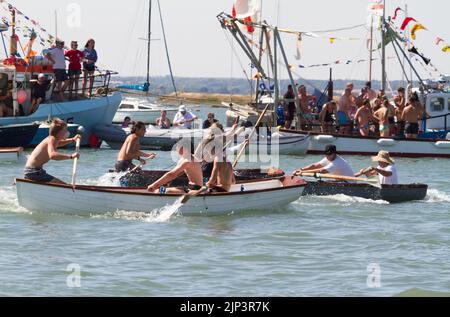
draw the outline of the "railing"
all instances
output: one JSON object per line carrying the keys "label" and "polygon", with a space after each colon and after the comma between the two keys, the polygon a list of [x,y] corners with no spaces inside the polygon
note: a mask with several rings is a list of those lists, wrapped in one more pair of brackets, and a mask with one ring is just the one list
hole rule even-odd
{"label": "railing", "polygon": [[427,118],[424,120],[422,121],[424,122],[423,126],[423,130],[426,131],[427,129],[427,122],[430,120],[442,118],[444,118],[444,127],[445,131],[448,131],[448,117],[450,117],[450,113],[448,113],[444,115],[435,116]]}

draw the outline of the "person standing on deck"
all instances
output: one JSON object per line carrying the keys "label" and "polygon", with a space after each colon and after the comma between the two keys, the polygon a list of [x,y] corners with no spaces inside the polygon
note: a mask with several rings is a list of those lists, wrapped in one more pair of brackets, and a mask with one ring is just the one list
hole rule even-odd
{"label": "person standing on deck", "polygon": [[322,133],[333,134],[335,131],[334,127],[335,119],[336,117],[337,119],[337,105],[335,101],[331,101],[324,105],[320,114],[319,117],[321,123]]}
{"label": "person standing on deck", "polygon": [[310,102],[314,101],[313,100],[313,97],[307,94],[306,86],[302,85],[298,88],[298,95],[300,102],[300,107],[303,114],[302,118],[300,120],[300,125],[302,130],[306,130],[306,127],[308,123],[308,119],[311,120],[313,119],[312,112],[310,106]]}
{"label": "person standing on deck", "polygon": [[46,99],[46,93],[50,86],[50,81],[46,79],[46,76],[42,73],[38,75],[38,79],[37,83],[35,83],[32,89],[31,107],[28,114],[32,114],[37,111],[37,110],[42,103],[45,103]]}
{"label": "person standing on deck", "polygon": [[74,143],[82,137],[78,135],[71,139],[68,139],[69,134],[67,124],[63,121],[59,119],[54,119],[50,127],[49,136],[40,143],[34,150],[28,158],[24,172],[24,178],[27,180],[46,183],[55,183],[64,184],[64,182],[48,174],[42,167],[51,160],[59,161],[75,159],[80,157],[80,153],[74,153],[70,155],[60,153],[56,150],[60,147],[63,147],[69,144]]}
{"label": "person standing on deck", "polygon": [[378,176],[380,185],[398,185],[398,176],[397,171],[395,166],[395,162],[390,156],[389,152],[384,151],[380,151],[377,156],[373,157],[372,156],[372,160],[379,163],[379,166],[377,168],[373,167],[361,170],[355,177],[359,177],[365,175],[368,177]]}
{"label": "person standing on deck", "polygon": [[389,137],[390,135],[389,122],[388,116],[389,118],[389,111],[388,106],[389,102],[386,98],[385,100],[382,104],[382,107],[373,114],[374,119],[379,123],[380,138],[381,137]]}
{"label": "person standing on deck", "polygon": [[197,121],[198,117],[188,111],[185,105],[181,105],[179,108],[179,112],[175,115],[175,117],[173,121],[173,124],[176,129],[192,129],[192,124],[196,119]]}
{"label": "person standing on deck", "polygon": [[84,56],[83,65],[83,70],[84,76],[82,93],[84,97],[86,89],[88,80],[89,78],[89,97],[92,97],[92,92],[94,81],[94,73],[96,68],[95,64],[98,59],[97,51],[95,49],[95,39],[89,39],[85,46],[85,48],[83,52]]}
{"label": "person standing on deck", "polygon": [[404,137],[405,123],[403,116],[403,112],[405,108],[406,104],[405,88],[401,87],[397,90],[398,94],[397,95],[394,99],[394,103],[396,108],[395,113],[395,115],[397,119],[397,124],[396,129],[398,138],[399,137]]}
{"label": "person standing on deck", "polygon": [[161,110],[161,117],[156,120],[156,125],[161,129],[166,129],[164,130],[170,129],[171,125],[171,121],[167,118],[167,111],[165,110]]}
{"label": "person standing on deck", "polygon": [[326,157],[321,161],[298,170],[295,173],[295,175],[302,176],[303,173],[326,174],[330,174],[340,176],[354,177],[354,173],[350,165],[342,157],[338,155],[337,151],[336,146],[332,145],[328,145],[325,150]]}
{"label": "person standing on deck", "polygon": [[366,82],[366,87],[367,97],[370,101],[371,102],[377,98],[377,94],[375,90],[372,89],[372,86],[370,81]]}
{"label": "person standing on deck", "polygon": [[68,78],[66,70],[66,63],[64,49],[64,41],[56,40],[56,46],[50,50],[46,56],[50,61],[53,65],[54,75],[55,75],[55,79],[54,83],[58,90],[60,98],[60,101],[64,101],[64,93],[67,87],[67,80]]}
{"label": "person standing on deck", "polygon": [[141,151],[141,147],[139,141],[139,139],[145,135],[146,129],[144,122],[137,122],[133,127],[131,131],[132,134],[128,136],[121,149],[118,155],[117,162],[115,168],[116,173],[125,172],[134,169],[135,167],[132,162],[134,160],[139,160],[142,165],[145,165],[145,160],[141,159],[141,157],[152,159],[156,157],[156,154],[152,153],[145,153]]}
{"label": "person standing on deck", "polygon": [[370,106],[370,100],[366,98],[363,102],[363,104],[358,110],[355,116],[355,124],[359,127],[359,131],[361,136],[365,137],[369,136],[370,132],[370,122],[373,118],[372,113]]}
{"label": "person standing on deck", "polygon": [[337,111],[338,116],[339,134],[350,134],[351,128],[351,121],[350,110],[354,102],[354,97],[352,94],[352,89],[350,85],[348,85],[342,97],[340,98]]}
{"label": "person standing on deck", "polygon": [[284,103],[286,115],[285,118],[285,128],[287,129],[291,129],[294,119],[296,112],[295,95],[294,90],[292,85],[289,85],[286,93],[284,96]]}
{"label": "person standing on deck", "polygon": [[408,139],[417,139],[419,132],[419,122],[423,117],[423,108],[419,100],[417,93],[412,93],[409,99],[409,105],[405,108],[403,112],[402,117],[405,121],[405,137]]}
{"label": "person standing on deck", "polygon": [[74,87],[75,89],[75,99],[78,99],[79,81],[81,73],[81,62],[84,57],[84,53],[78,49],[78,45],[77,41],[71,41],[71,50],[66,51],[65,55],[69,60],[69,69],[68,73],[69,79],[69,100],[71,100],[73,95]]}

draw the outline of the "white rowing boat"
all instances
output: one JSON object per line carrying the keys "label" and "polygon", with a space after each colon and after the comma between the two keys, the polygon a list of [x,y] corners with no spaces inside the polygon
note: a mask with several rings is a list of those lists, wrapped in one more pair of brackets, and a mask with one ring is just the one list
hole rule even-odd
{"label": "white rowing boat", "polygon": [[[101,214],[110,212],[123,211],[143,212],[148,213],[157,211],[169,205],[173,205],[181,196],[168,194],[164,195],[149,193],[144,189],[133,189],[77,185],[74,191],[71,185],[47,184],[17,178],[16,182],[19,205],[31,211],[82,215]],[[209,194],[193,197],[179,210],[182,215],[204,215],[209,216],[225,214],[247,210],[275,210],[281,206],[286,205],[300,198],[306,186],[306,182],[300,178],[294,177],[288,177],[280,179],[250,182],[234,185],[230,193],[219,193]]]}
{"label": "white rowing boat", "polygon": [[14,161],[18,161],[23,152],[23,148],[21,147],[17,147],[15,148],[0,148],[0,162],[2,162],[9,161],[7,162]]}

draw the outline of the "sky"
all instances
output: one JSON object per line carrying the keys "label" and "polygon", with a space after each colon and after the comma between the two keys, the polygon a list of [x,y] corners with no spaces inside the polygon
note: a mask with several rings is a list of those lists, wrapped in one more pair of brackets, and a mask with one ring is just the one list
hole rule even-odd
{"label": "sky", "polygon": [[[27,15],[37,21],[51,33],[55,34],[55,9],[58,17],[58,36],[66,41],[77,40],[83,45],[90,36],[96,40],[100,66],[117,71],[124,76],[146,75],[146,43],[142,38],[147,38],[148,0],[109,1],[103,0],[42,0],[38,1],[22,0],[7,0]],[[174,75],[185,77],[198,77],[245,78],[242,68],[250,73],[250,63],[241,52],[236,57],[216,17],[221,12],[230,12],[234,0],[160,0]],[[368,0],[316,0],[312,1],[296,0],[263,0],[262,17],[273,25],[298,31],[311,31],[335,29],[363,24],[368,22]],[[282,36],[290,64],[294,65],[296,75],[309,79],[328,79],[329,69],[324,67],[320,68],[300,69],[297,65],[306,65],[331,63],[337,60],[350,60],[369,59],[367,47],[368,26],[349,31],[325,33],[323,38],[305,38],[303,42],[302,59],[297,62],[294,57],[296,45],[296,36]],[[409,15],[414,17],[427,27],[429,31],[419,31],[416,45],[443,74],[450,74],[450,53],[444,53],[435,44],[437,35],[450,43],[450,29],[448,25],[448,13],[450,9],[450,1],[433,1],[433,7],[428,0],[387,0],[387,13],[391,15],[396,7],[408,5]],[[169,73],[167,64],[159,19],[157,0],[153,0],[151,76],[161,76]],[[344,65],[335,65],[333,69],[334,79],[368,79],[368,63]],[[389,59],[387,66],[389,80],[402,79],[402,72],[395,59]],[[339,40],[330,45],[329,37],[356,37],[355,41]],[[374,80],[382,77],[379,62],[374,62]],[[420,74],[425,77],[431,76],[418,64]],[[393,48],[387,50],[387,57],[396,57]],[[7,14],[3,9],[0,15],[4,18]],[[284,71],[281,76],[286,78],[288,72]]]}

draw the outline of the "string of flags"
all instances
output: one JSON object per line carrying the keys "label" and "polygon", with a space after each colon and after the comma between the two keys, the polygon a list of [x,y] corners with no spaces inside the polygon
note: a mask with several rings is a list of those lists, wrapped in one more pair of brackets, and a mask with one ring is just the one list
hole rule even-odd
{"label": "string of flags", "polygon": [[[335,65],[347,65],[360,63],[364,63],[369,62],[369,59],[359,59],[357,60],[338,60],[334,62],[330,63],[319,64],[307,65],[299,65],[300,68],[308,68],[325,67],[329,67]],[[379,58],[373,58],[372,61],[375,61],[380,60]],[[394,59],[397,57],[387,57],[387,59]]]}
{"label": "string of flags", "polygon": [[[414,24],[411,29],[411,36],[412,40],[416,40],[417,38],[417,33],[419,30],[423,30],[428,31],[428,29],[421,23],[415,18],[410,16],[406,16],[401,24],[400,29],[403,33],[406,32],[407,27],[412,23],[414,23]],[[450,52],[450,47],[445,41],[445,40],[438,36],[436,38],[436,46],[441,46],[441,50],[445,53],[446,53]],[[392,21],[396,22],[400,12],[404,12],[403,8],[397,7],[394,12],[394,14],[392,18]]]}

